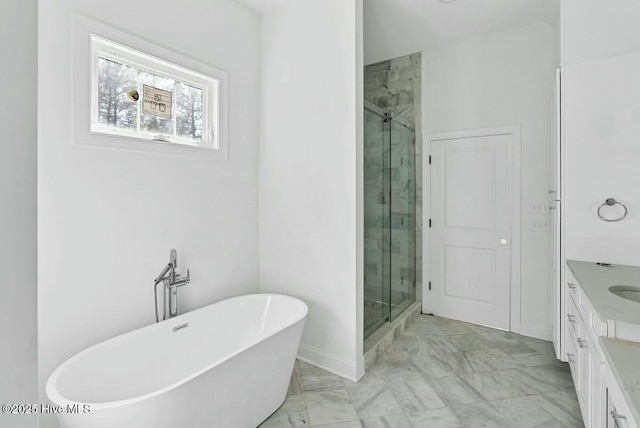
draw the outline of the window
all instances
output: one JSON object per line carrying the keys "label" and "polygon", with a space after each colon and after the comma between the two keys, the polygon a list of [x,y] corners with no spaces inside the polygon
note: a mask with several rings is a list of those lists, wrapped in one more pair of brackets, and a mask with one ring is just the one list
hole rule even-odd
{"label": "window", "polygon": [[138,139],[148,142],[161,142],[166,144],[198,147],[219,150],[221,146],[220,135],[220,124],[221,79],[173,63],[128,47],[92,33],[90,37],[91,67],[91,101],[90,133]]}

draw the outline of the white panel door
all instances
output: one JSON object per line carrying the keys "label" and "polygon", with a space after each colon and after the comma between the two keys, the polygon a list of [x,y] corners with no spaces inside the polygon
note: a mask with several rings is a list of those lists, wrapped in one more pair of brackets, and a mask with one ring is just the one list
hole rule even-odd
{"label": "white panel door", "polygon": [[431,295],[433,314],[507,330],[510,326],[511,226],[511,135],[495,135],[435,140],[431,142],[431,242],[430,246],[431,268]]}

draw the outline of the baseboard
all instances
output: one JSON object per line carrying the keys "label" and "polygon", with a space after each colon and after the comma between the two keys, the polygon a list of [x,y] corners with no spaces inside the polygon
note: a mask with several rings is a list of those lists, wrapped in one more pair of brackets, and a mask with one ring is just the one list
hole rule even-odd
{"label": "baseboard", "polygon": [[360,357],[358,361],[351,361],[341,357],[313,347],[305,344],[301,344],[298,351],[298,359],[351,381],[356,382],[364,375],[364,358]]}
{"label": "baseboard", "polygon": [[521,322],[519,334],[526,336],[548,341],[553,341],[553,331],[551,326],[547,327],[542,327],[537,325],[524,322]]}

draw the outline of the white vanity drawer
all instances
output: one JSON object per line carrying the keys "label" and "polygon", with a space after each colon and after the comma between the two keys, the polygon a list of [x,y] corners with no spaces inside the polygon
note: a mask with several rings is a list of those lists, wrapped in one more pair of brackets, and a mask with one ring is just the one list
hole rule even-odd
{"label": "white vanity drawer", "polygon": [[[597,339],[598,336],[607,336],[608,327],[606,322],[602,322],[585,295],[579,283],[574,278],[573,282],[567,280],[567,287],[568,293],[571,297],[570,299],[566,299],[569,305],[566,309],[568,319],[572,319],[573,316],[579,315],[582,319],[584,326],[589,328],[590,332],[584,331],[582,334],[592,336],[592,339]],[[572,302],[575,306],[570,305]]]}
{"label": "white vanity drawer", "polygon": [[571,296],[577,304],[580,304],[579,300],[578,285],[577,281],[573,275],[571,273],[569,269],[567,269],[566,278],[566,285],[568,293],[567,294]]}
{"label": "white vanity drawer", "polygon": [[579,284],[580,283],[575,282],[575,287],[572,294],[578,314],[582,317],[583,323],[587,326],[591,324],[591,313],[589,304]]}
{"label": "white vanity drawer", "polygon": [[578,312],[577,306],[572,298],[568,298],[566,301],[565,306],[567,326],[568,326],[567,331],[571,330],[574,335],[577,335],[577,330],[579,318],[580,316]]}

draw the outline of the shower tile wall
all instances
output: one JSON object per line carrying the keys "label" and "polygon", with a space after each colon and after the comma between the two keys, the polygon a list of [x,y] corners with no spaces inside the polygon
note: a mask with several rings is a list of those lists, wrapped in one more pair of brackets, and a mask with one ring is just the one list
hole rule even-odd
{"label": "shower tile wall", "polygon": [[[382,107],[411,120],[415,125],[416,130],[415,163],[416,202],[415,215],[416,241],[415,256],[417,299],[421,300],[422,266],[422,163],[421,82],[422,71],[421,62],[421,53],[414,54],[369,65],[365,67],[364,89],[365,98]],[[407,260],[414,255],[406,251],[407,245],[400,245],[402,239],[409,240],[408,230],[402,230],[401,226],[394,221],[398,216],[399,212],[392,207],[391,227],[394,229],[392,245],[397,246],[394,251],[392,263],[397,263],[401,266],[412,266]],[[367,245],[367,239],[380,231],[374,233],[375,221],[365,217],[365,229],[368,223],[373,226],[369,231],[365,230],[365,249]],[[392,186],[409,177],[399,177],[394,178],[392,173]],[[378,243],[372,240],[368,244],[371,246]],[[402,150],[401,146],[396,146],[391,149]],[[405,253],[394,253],[405,248]],[[366,171],[367,159],[365,159],[365,175]],[[369,199],[368,203],[378,203]],[[392,156],[393,159],[399,159],[399,156]],[[409,194],[404,197],[413,198]],[[364,130],[369,132],[374,130]]]}

